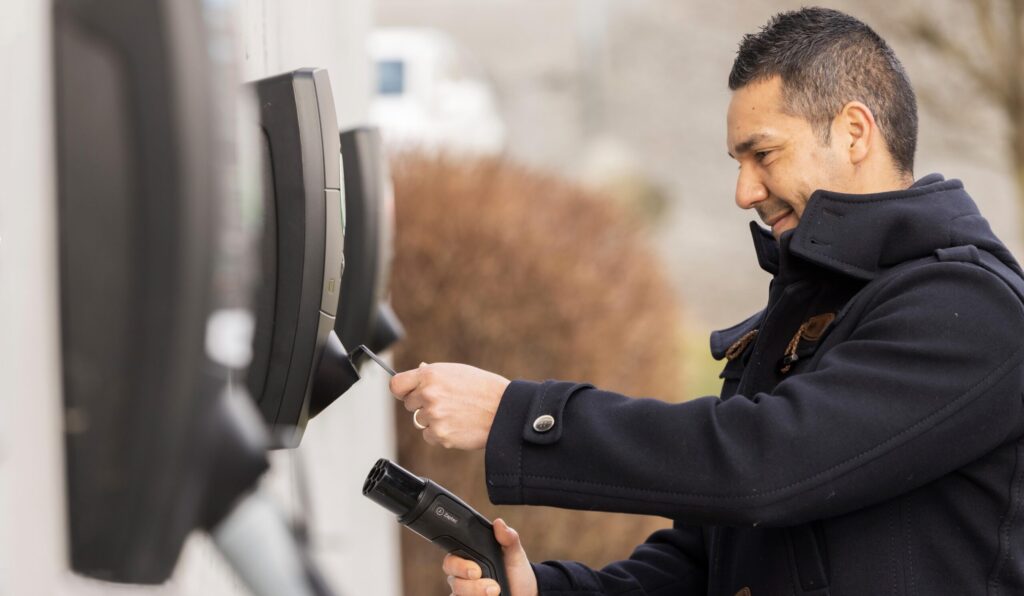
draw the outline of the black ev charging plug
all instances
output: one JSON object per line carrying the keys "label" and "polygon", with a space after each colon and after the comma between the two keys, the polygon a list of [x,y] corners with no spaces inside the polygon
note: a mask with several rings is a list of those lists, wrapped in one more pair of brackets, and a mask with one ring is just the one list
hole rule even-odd
{"label": "black ev charging plug", "polygon": [[472,560],[480,565],[483,577],[496,580],[500,587],[502,596],[510,596],[501,546],[495,538],[492,523],[446,489],[430,480],[419,477],[386,459],[379,459],[369,473],[363,487],[363,494],[397,515],[399,522],[446,551],[460,557]]}

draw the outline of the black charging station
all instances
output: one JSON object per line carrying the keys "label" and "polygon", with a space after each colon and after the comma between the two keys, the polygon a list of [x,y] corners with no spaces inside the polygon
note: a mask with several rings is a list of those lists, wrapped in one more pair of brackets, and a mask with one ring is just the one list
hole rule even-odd
{"label": "black charging station", "polygon": [[340,308],[335,328],[345,346],[365,345],[375,352],[383,351],[404,336],[404,329],[387,300],[387,286],[394,241],[394,194],[379,129],[375,127],[360,127],[344,131],[340,135],[341,151],[344,162],[345,195],[348,224],[345,236],[344,251],[348,258],[341,290]]}
{"label": "black charging station", "polygon": [[[108,581],[145,584],[163,583],[171,575],[186,537],[195,528],[207,529],[246,583],[262,595],[286,584],[317,594],[330,594],[300,544],[290,543],[272,508],[262,507],[253,487],[267,467],[266,448],[298,445],[307,421],[357,381],[356,367],[337,334],[383,349],[402,333],[384,298],[393,222],[391,193],[376,132],[362,131],[339,137],[327,71],[306,68],[251,83],[258,102],[264,169],[264,235],[261,243],[252,356],[244,383],[232,382],[238,371],[212,354],[213,321],[233,308],[247,312],[250,292],[245,275],[223,275],[248,264],[226,256],[225,241],[236,231],[224,203],[222,155],[215,98],[224,87],[214,84],[202,3],[197,0],[53,0],[61,331],[70,560],[73,571]],[[352,268],[344,278],[346,191],[350,191]],[[352,176],[342,177],[343,144],[353,165]],[[225,296],[245,296],[243,308]],[[275,432],[272,444],[264,420]]]}
{"label": "black charging station", "polygon": [[228,371],[208,357],[204,348],[208,320],[224,289],[214,284],[218,239],[224,231],[218,185],[216,119],[211,102],[214,92],[200,3],[180,0],[53,1],[61,332],[70,564],[76,572],[111,581],[152,584],[164,582],[171,574],[186,536],[195,528],[211,528],[224,517],[267,467],[265,430],[248,399],[234,400],[226,390]]}
{"label": "black charging station", "polygon": [[257,301],[257,319],[253,357],[249,370],[249,387],[263,414],[282,447],[294,447],[300,443],[307,421],[355,383],[359,378],[334,330],[344,267],[344,220],[340,147],[333,98],[327,72],[321,69],[301,69],[250,83],[259,103],[264,160],[265,232],[264,236],[262,288]]}

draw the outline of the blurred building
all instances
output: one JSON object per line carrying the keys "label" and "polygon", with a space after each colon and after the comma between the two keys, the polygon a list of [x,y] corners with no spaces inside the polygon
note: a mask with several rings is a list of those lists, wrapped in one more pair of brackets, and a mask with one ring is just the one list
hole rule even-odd
{"label": "blurred building", "polygon": [[[758,30],[774,12],[802,7],[798,0],[553,0],[377,0],[377,24],[388,26],[432,27],[446,32],[476,57],[492,77],[508,131],[507,152],[512,158],[538,167],[591,181],[612,168],[619,172],[614,179],[640,179],[665,197],[665,208],[657,213],[651,236],[671,272],[684,304],[699,325],[712,329],[733,324],[763,306],[767,277],[756,265],[746,225],[754,216],[733,205],[736,165],[725,153],[725,114],[730,95],[726,81],[739,42],[744,34]],[[924,3],[887,4],[877,1],[827,0],[817,3],[849,12],[871,24],[889,41],[903,61],[923,102],[916,175],[937,171],[963,180],[1000,236],[1013,248],[1020,248],[1015,191],[1007,162],[974,147],[1002,147],[1005,125],[996,114],[983,113],[967,122],[937,114],[926,100],[930,88],[949,85],[955,74],[949,66],[896,34],[896,23]],[[944,15],[961,3],[948,0],[926,6],[945,23],[962,22]],[[983,102],[974,102],[978,112],[987,112]]]}
{"label": "blurred building", "polygon": [[490,83],[472,55],[459,47],[449,35],[441,31],[423,28],[384,28],[373,31],[369,37],[368,48],[376,73],[376,91],[370,104],[369,115],[371,121],[380,127],[386,140],[394,147],[410,146],[494,154],[502,152],[505,144],[505,126],[498,109]]}

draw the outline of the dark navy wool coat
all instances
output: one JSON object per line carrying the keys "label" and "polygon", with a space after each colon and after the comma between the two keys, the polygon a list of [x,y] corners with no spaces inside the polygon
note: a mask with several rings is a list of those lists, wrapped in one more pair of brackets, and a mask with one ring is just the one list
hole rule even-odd
{"label": "dark navy wool coat", "polygon": [[798,227],[775,240],[752,224],[759,262],[774,275],[766,309],[736,327],[712,335],[712,352],[725,361],[723,394],[678,404],[630,398],[579,383],[512,381],[503,397],[486,448],[487,483],[492,502],[651,514],[674,519],[673,528],[655,533],[628,558],[597,571],[569,561],[534,565],[542,595],[593,594],[755,596],[799,595],[834,596],[1024,594],[1024,409],[1022,405],[1024,333],[1021,269],[990,229],[959,181],[932,174],[905,191],[857,196],[818,191],[810,199]]}

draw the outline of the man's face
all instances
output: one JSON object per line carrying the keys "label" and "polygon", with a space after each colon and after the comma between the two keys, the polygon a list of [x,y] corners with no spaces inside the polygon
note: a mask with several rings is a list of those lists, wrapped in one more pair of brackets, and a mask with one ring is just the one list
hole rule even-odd
{"label": "man's face", "polygon": [[806,119],[785,113],[781,81],[778,76],[765,81],[753,83],[734,91],[727,117],[727,143],[729,155],[739,162],[739,170],[735,194],[736,205],[744,209],[755,209],[763,223],[770,226],[776,239],[785,231],[796,227],[811,194],[818,189],[841,191],[846,187],[851,172],[842,150],[837,146],[835,134],[828,146],[823,145]]}

